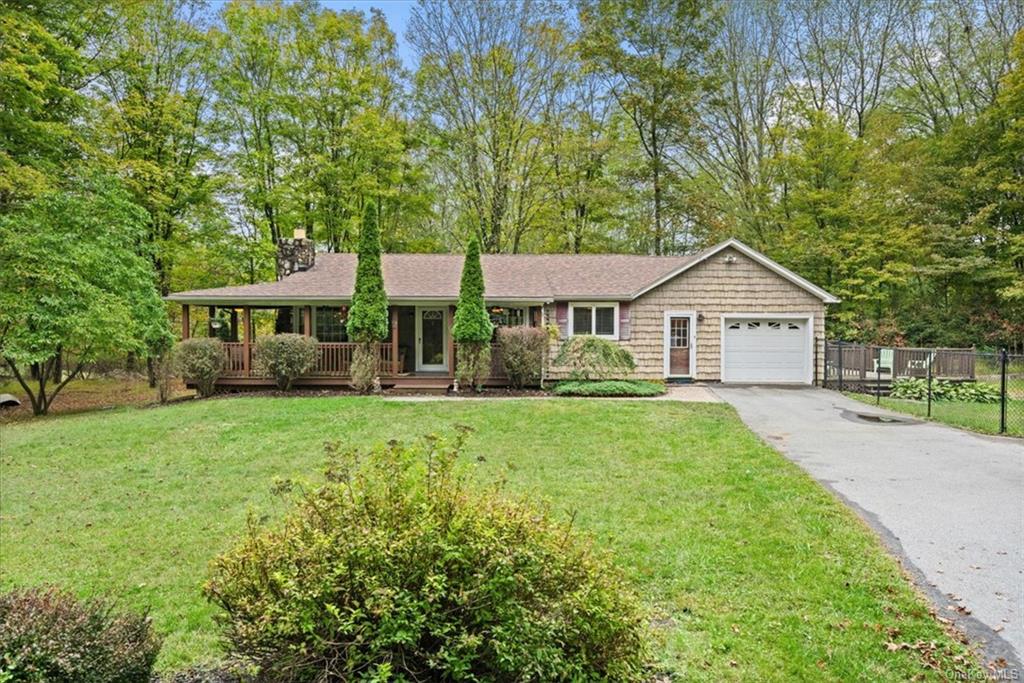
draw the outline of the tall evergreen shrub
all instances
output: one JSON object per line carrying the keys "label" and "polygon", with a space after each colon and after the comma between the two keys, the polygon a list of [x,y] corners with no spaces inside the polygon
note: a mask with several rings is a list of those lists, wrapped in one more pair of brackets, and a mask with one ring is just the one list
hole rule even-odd
{"label": "tall evergreen shrub", "polygon": [[367,204],[359,242],[357,267],[353,298],[346,325],[349,338],[358,343],[353,355],[351,372],[353,386],[358,390],[365,393],[373,387],[378,371],[377,355],[374,346],[388,335],[388,303],[382,276],[380,238],[376,208],[372,202]]}
{"label": "tall evergreen shrub", "polygon": [[489,371],[490,361],[490,342],[494,328],[486,309],[484,298],[484,284],[478,239],[474,236],[469,243],[465,257],[460,286],[460,292],[454,319],[452,331],[454,341],[458,345],[456,373],[460,384],[467,386],[478,387]]}

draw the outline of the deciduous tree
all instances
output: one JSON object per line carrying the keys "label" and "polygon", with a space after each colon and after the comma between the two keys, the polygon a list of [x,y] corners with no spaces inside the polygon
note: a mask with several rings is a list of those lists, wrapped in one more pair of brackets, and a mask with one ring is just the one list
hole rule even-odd
{"label": "deciduous tree", "polygon": [[[89,174],[32,200],[19,213],[0,217],[0,291],[0,354],[27,394],[35,414],[45,414],[60,391],[79,374],[84,364],[107,353],[134,353],[141,357],[166,351],[171,340],[166,313],[157,292],[152,265],[145,251],[146,216],[117,181],[108,176]],[[42,366],[33,386],[24,369],[33,363]],[[54,373],[55,366],[65,358],[71,360],[70,373]]]}

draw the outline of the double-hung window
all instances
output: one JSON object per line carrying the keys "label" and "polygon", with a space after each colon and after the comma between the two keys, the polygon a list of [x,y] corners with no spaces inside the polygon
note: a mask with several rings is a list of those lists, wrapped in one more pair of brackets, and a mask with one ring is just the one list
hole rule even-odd
{"label": "double-hung window", "polygon": [[571,335],[592,335],[612,339],[618,339],[618,303],[570,303],[569,307],[571,331]]}
{"label": "double-hung window", "polygon": [[339,307],[317,307],[315,313],[315,337],[320,342],[344,342],[348,341],[346,325],[346,317]]}

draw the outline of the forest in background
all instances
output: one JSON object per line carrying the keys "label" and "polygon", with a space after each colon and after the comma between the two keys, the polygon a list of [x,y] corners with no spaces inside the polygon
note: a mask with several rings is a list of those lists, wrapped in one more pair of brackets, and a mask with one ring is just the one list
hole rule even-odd
{"label": "forest in background", "polygon": [[719,2],[700,0],[610,0],[487,2],[424,0],[414,8],[404,39],[416,55],[415,65],[402,64],[397,38],[380,12],[339,11],[312,1],[208,4],[189,0],[113,2],[0,0],[0,222],[43,232],[66,211],[88,211],[89,204],[56,205],[54,195],[84,196],[144,226],[130,237],[149,261],[159,293],[272,279],[275,240],[303,227],[323,251],[353,251],[367,202],[377,205],[383,244],[387,251],[460,251],[474,233],[487,253],[571,252],[686,253],[735,236],[842,298],[829,317],[829,336],[883,343],[1022,347],[1024,337],[1024,4],[1013,0],[818,0]]}

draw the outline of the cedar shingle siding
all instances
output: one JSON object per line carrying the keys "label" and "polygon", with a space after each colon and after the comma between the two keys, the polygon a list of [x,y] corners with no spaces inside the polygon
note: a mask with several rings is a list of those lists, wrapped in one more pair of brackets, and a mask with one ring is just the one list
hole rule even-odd
{"label": "cedar shingle siding", "polygon": [[[825,304],[816,296],[759,264],[736,250],[728,248],[632,301],[630,308],[630,339],[618,342],[632,353],[637,365],[636,375],[641,378],[660,379],[664,377],[664,312],[669,311],[693,311],[705,318],[696,322],[696,380],[720,381],[721,315],[731,313],[750,313],[759,315],[777,313],[814,315],[815,361],[817,365],[815,377],[820,377],[823,370],[822,340],[824,333]],[[564,370],[552,367],[547,375],[553,379],[564,377]],[[546,321],[554,321],[554,304],[545,308]],[[733,256],[735,263],[726,263],[727,256]]]}

